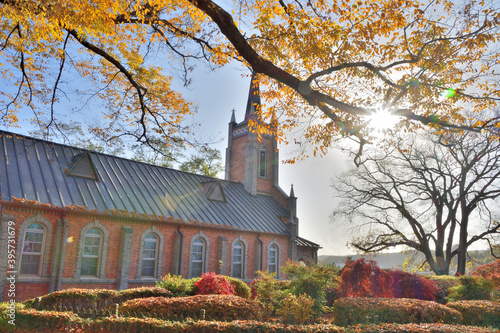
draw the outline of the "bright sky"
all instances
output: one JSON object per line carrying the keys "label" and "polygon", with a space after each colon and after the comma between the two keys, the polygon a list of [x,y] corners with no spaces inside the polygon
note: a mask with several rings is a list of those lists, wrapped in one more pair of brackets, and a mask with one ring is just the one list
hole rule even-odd
{"label": "bright sky", "polygon": [[[299,235],[322,246],[319,255],[342,255],[354,253],[346,247],[347,237],[346,232],[338,226],[330,223],[330,215],[336,207],[337,202],[333,195],[333,191],[330,184],[335,175],[339,175],[352,161],[337,151],[332,151],[329,155],[323,158],[310,158],[304,161],[291,165],[280,163],[279,185],[288,194],[293,183],[295,194],[298,198]],[[195,71],[192,76],[192,84],[187,88],[177,88],[183,93],[185,98],[197,103],[199,110],[193,121],[201,125],[199,134],[203,139],[216,138],[219,142],[211,147],[221,150],[224,161],[227,144],[228,125],[231,117],[231,110],[235,109],[236,121],[241,122],[244,117],[250,83],[249,72],[234,65],[213,71],[208,70],[201,65]],[[69,119],[89,123],[93,119],[84,119],[82,114],[71,112],[71,107],[81,103],[75,95],[68,95],[70,99],[67,111],[61,109],[61,105],[57,105],[57,112],[66,114]],[[28,125],[20,128],[2,128],[15,133],[29,135],[32,127]],[[280,156],[281,160],[291,157],[290,152],[298,147],[280,147]],[[26,110],[19,118],[32,118],[32,111]],[[93,105],[90,109],[99,108],[99,101],[92,100]],[[99,117],[99,113],[95,113],[91,117]],[[222,172],[219,177],[225,178]]]}
{"label": "bright sky", "polygon": [[[324,158],[313,158],[291,165],[280,163],[279,185],[288,194],[292,183],[294,187],[294,191],[298,199],[299,235],[321,245],[320,255],[344,255],[354,252],[346,247],[347,237],[346,232],[338,226],[330,223],[330,215],[336,207],[337,202],[330,184],[335,175],[339,175],[342,170],[346,170],[348,164],[352,162],[338,151],[333,151]],[[234,67],[228,67],[211,72],[200,68],[195,75],[189,90],[185,90],[185,97],[197,102],[199,110],[195,120],[201,124],[201,133],[205,136],[215,136],[223,141],[214,146],[221,151],[224,156],[227,145],[227,134],[232,108],[236,111],[236,121],[241,122],[244,117],[250,83],[250,78],[244,75],[249,73]],[[297,147],[281,147],[279,157],[283,160],[290,156],[285,153]]]}

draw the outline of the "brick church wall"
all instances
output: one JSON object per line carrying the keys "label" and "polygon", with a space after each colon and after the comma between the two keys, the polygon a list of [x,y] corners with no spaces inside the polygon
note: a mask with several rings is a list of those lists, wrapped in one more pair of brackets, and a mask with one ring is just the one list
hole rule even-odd
{"label": "brick church wall", "polygon": [[[288,258],[289,238],[283,235],[261,234],[253,232],[209,227],[198,225],[126,220],[115,218],[90,216],[70,212],[63,217],[67,222],[67,236],[65,240],[64,263],[59,287],[61,290],[70,288],[113,289],[118,289],[120,248],[121,242],[122,227],[129,227],[132,231],[132,244],[130,250],[130,263],[128,269],[128,288],[143,286],[154,286],[154,280],[137,278],[140,262],[140,249],[141,237],[145,231],[154,227],[156,232],[161,233],[163,240],[160,277],[173,272],[173,259],[175,233],[179,231],[184,235],[184,243],[182,249],[182,275],[188,278],[190,263],[190,247],[191,241],[195,235],[203,235],[208,241],[208,262],[207,271],[220,271],[219,256],[219,237],[225,238],[225,275],[231,275],[231,265],[232,245],[235,240],[243,240],[246,245],[245,252],[246,272],[245,281],[253,280],[255,269],[256,239],[259,238],[262,243],[262,268],[267,270],[267,248],[272,241],[278,244],[280,249],[279,258],[279,264],[284,265]],[[61,214],[33,210],[25,211],[21,209],[11,210],[4,207],[2,214],[4,220],[14,220],[16,229],[17,253],[16,260],[21,261],[22,236],[18,227],[25,221],[43,219],[51,225],[51,234],[49,238],[45,233],[46,239],[51,241],[44,245],[50,247],[44,253],[44,261],[49,264],[43,267],[42,277],[33,276],[29,277],[16,276],[16,301],[21,301],[48,293],[52,270],[55,240],[58,221],[62,218]],[[106,250],[106,256],[104,264],[105,279],[80,277],[75,277],[80,253],[82,229],[96,221],[108,231],[107,241],[103,246]],[[3,287],[2,301],[9,300],[8,294],[9,286],[6,282]],[[72,236],[72,242],[66,241]],[[5,274],[6,270],[0,271]]]}

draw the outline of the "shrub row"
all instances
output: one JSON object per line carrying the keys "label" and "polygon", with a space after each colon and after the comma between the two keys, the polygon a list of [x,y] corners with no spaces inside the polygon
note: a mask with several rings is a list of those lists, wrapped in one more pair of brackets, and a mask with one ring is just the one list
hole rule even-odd
{"label": "shrub row", "polygon": [[138,312],[158,318],[163,319],[190,318],[200,318],[201,310],[205,310],[207,317],[218,320],[224,321],[229,320],[247,320],[260,319],[262,315],[261,310],[257,302],[232,295],[195,295],[195,296],[171,298],[156,297],[152,298],[133,299],[125,302],[120,306],[119,311],[132,312]]}
{"label": "shrub row", "polygon": [[25,329],[34,332],[46,332],[48,327],[52,332],[63,331],[71,328],[80,327],[86,322],[81,318],[72,312],[45,311],[41,311],[33,309],[25,309],[27,308],[17,311],[15,321],[16,328]]}
{"label": "shrub row", "polygon": [[473,326],[492,326],[500,329],[500,303],[496,302],[481,300],[471,300],[469,301],[460,301],[449,303],[446,306],[456,310],[462,314],[463,318],[463,324]]}
{"label": "shrub row", "polygon": [[[401,332],[414,333],[432,332],[437,333],[491,333],[497,331],[492,329],[458,325],[436,324],[387,324],[346,327],[340,327],[330,324],[304,325],[287,325],[279,323],[273,323],[250,321],[217,322],[213,321],[200,321],[172,322],[150,318],[110,317],[92,321],[85,321],[71,314],[57,313],[46,311],[39,311],[32,309],[19,310],[16,332],[61,332],[68,331],[109,333],[113,332],[134,333],[151,333],[170,332],[174,333],[187,332],[202,332],[206,333],[219,332],[261,332],[280,333],[284,332],[301,333],[311,332],[324,333],[367,333],[376,332],[397,333]],[[53,319],[62,315],[63,319]]]}
{"label": "shrub row", "polygon": [[29,307],[41,310],[48,310],[65,308],[84,309],[90,308],[100,310],[111,306],[116,303],[120,304],[125,301],[137,298],[154,297],[172,297],[172,293],[168,290],[156,287],[142,287],[140,288],[133,288],[120,291],[104,289],[79,289],[75,288],[58,291],[39,297],[25,301],[24,304]]}
{"label": "shrub row", "polygon": [[459,311],[447,307],[435,302],[412,299],[368,298],[355,297],[351,298],[343,298],[335,301],[333,311],[335,324],[342,326],[347,326],[368,323],[397,323],[401,324],[414,323],[438,323],[453,324],[462,322],[462,316]]}
{"label": "shrub row", "polygon": [[166,274],[161,280],[156,282],[156,286],[171,291],[175,297],[190,296],[198,294],[233,294],[242,298],[251,299],[251,289],[246,283],[236,278],[221,275],[217,275],[214,273],[205,273],[200,278],[184,279],[182,276]]}

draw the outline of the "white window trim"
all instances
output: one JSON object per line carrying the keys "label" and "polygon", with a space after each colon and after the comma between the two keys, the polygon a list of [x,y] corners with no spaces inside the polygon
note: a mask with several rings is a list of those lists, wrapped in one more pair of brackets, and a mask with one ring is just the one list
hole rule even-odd
{"label": "white window trim", "polygon": [[248,245],[246,241],[242,236],[238,236],[238,237],[234,239],[231,245],[231,261],[230,276],[234,277],[234,269],[233,265],[234,261],[234,248],[235,246],[238,242],[242,244],[242,275],[241,279],[243,280],[247,279],[247,273],[248,251]]}
{"label": "white window trim", "polygon": [[[83,265],[83,259],[87,258],[96,259],[97,263],[96,264],[96,275],[81,275],[82,277],[98,277],[100,272],[100,265],[102,258],[103,236],[102,231],[97,228],[90,228],[83,236],[83,246],[82,248],[83,250],[86,246],[97,247],[94,245],[86,245],[85,243],[85,239],[89,238],[93,239],[98,238],[99,241],[97,246],[98,252],[97,250],[97,255],[91,255],[87,254],[82,250],[82,263]],[[91,230],[97,230],[98,234],[99,235],[93,234],[86,234]],[[80,274],[81,274],[81,266],[80,268]]]}
{"label": "white window trim", "polygon": [[200,232],[192,236],[190,243],[189,258],[189,267],[188,278],[192,278],[196,276],[193,276],[192,267],[192,256],[193,244],[196,239],[200,238],[204,241],[205,245],[203,259],[202,270],[202,274],[208,272],[208,266],[209,268],[208,262],[210,257],[209,254],[209,248],[210,244],[209,239],[201,230]]}
{"label": "white window trim", "polygon": [[[17,243],[16,253],[22,253],[22,247],[24,243],[25,232],[28,226],[32,224],[37,223],[41,225],[44,230],[44,237],[41,251],[41,255],[39,267],[39,273],[35,275],[33,274],[19,274],[18,278],[22,279],[45,278],[50,276],[50,272],[49,268],[50,264],[50,253],[51,247],[46,244],[51,244],[53,231],[52,224],[50,221],[40,214],[38,214],[28,218],[21,223],[19,227],[19,233],[17,237]],[[21,263],[22,259],[22,255],[20,255],[19,260],[16,260],[16,271],[20,272]]]}
{"label": "white window trim", "polygon": [[[109,231],[103,224],[98,221],[93,221],[84,226],[81,230],[80,233],[77,261],[75,272],[72,278],[77,280],[82,279],[96,279],[105,280],[106,278],[105,272],[107,255],[107,247],[109,239]],[[83,249],[85,234],[92,228],[98,229],[101,233],[102,238],[101,241],[101,248],[99,261],[98,266],[98,276],[89,276],[81,275],[81,269],[82,261]]]}
{"label": "white window trim", "polygon": [[[139,263],[137,272],[136,279],[153,279],[157,280],[161,279],[162,275],[163,248],[164,240],[163,234],[154,226],[149,228],[143,232],[140,239],[139,254]],[[144,248],[144,243],[145,237],[152,233],[157,237],[157,254],[155,270],[155,277],[147,276],[142,276],[142,262],[143,260],[142,255]]]}
{"label": "white window trim", "polygon": [[282,251],[280,246],[278,242],[275,239],[270,242],[269,243],[267,247],[267,255],[266,253],[267,259],[267,270],[270,271],[269,266],[270,268],[269,256],[269,252],[271,248],[273,245],[275,246],[277,251],[276,256],[276,278],[279,279],[280,277],[280,270],[281,264],[280,259]]}

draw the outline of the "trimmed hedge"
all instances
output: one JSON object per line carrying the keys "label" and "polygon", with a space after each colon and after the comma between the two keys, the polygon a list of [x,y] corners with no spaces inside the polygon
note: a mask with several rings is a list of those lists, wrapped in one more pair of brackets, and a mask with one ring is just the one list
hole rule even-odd
{"label": "trimmed hedge", "polygon": [[413,299],[399,298],[401,299],[385,298],[370,298],[355,297],[351,298],[343,298],[334,302],[334,323],[341,326],[346,326],[367,323],[397,323],[402,324],[417,323],[438,323],[453,324],[462,322],[462,315],[457,311],[435,302]]}
{"label": "trimmed hedge", "polygon": [[155,297],[172,297],[172,293],[168,290],[156,287],[142,287],[138,288],[133,288],[120,291],[104,289],[79,289],[75,288],[58,291],[39,297],[25,301],[24,304],[29,308],[34,308],[40,310],[81,309],[92,309],[101,310],[112,307],[116,303],[120,304],[125,301],[138,298]]}
{"label": "trimmed hedge", "polygon": [[45,331],[49,329],[53,332],[59,330],[65,330],[68,328],[81,326],[85,321],[77,315],[72,312],[45,311],[41,311],[33,309],[22,309],[16,312],[15,324],[17,329],[17,327],[35,332]]}
{"label": "trimmed hedge", "polygon": [[460,312],[463,317],[463,324],[474,326],[492,326],[500,329],[500,303],[491,301],[481,300],[466,300],[462,301],[452,302],[445,305]]}
{"label": "trimmed hedge", "polygon": [[246,320],[261,319],[262,312],[257,302],[232,295],[196,295],[188,297],[168,298],[158,297],[152,298],[136,299],[125,302],[120,306],[119,311],[137,313],[141,313],[147,316],[150,315],[162,319],[200,318],[201,310],[205,310],[206,317],[212,320],[228,321],[235,320]]}
{"label": "trimmed hedge", "polygon": [[[363,325],[349,327],[341,327],[330,324],[302,325],[287,325],[279,323],[248,321],[218,322],[212,321],[200,321],[172,322],[150,318],[114,317],[109,317],[86,323],[76,318],[68,323],[68,326],[57,326],[60,332],[74,331],[79,332],[91,332],[112,333],[116,332],[131,333],[162,333],[167,332],[171,333],[190,332],[218,333],[227,332],[235,333],[252,332],[287,333],[285,332],[300,333],[373,333],[377,332],[394,333],[404,332],[409,333],[422,333],[426,332],[443,333],[492,333],[498,331],[492,329],[458,325],[436,324],[408,324],[404,325],[398,324]],[[33,332],[32,327],[36,327],[36,332],[52,332],[56,330],[49,326],[48,316],[41,315],[37,317],[33,316],[33,320],[38,322],[32,325],[23,322],[18,324],[16,332]]]}
{"label": "trimmed hedge", "polygon": [[116,296],[113,303],[118,303],[120,304],[126,301],[133,299],[139,298],[158,297],[173,297],[173,293],[169,290],[157,287],[142,287],[138,288],[135,288],[123,290],[118,293],[120,294]]}
{"label": "trimmed hedge", "polygon": [[40,297],[39,297],[25,301],[24,304],[28,307],[47,310],[66,308],[88,309],[90,308],[103,309],[114,303],[115,298],[119,296],[119,292],[115,290],[101,289],[85,289],[73,288],[54,292]]}
{"label": "trimmed hedge", "polygon": [[181,323],[177,322],[171,322],[153,319],[146,319],[115,317],[111,317],[92,323],[89,328],[89,332],[94,332],[96,331],[104,333],[121,332],[127,333],[132,332],[162,333],[167,332],[171,333],[190,332],[217,333],[225,332],[232,333],[255,332],[278,333],[365,333],[376,333],[380,332],[391,333],[425,333],[429,332],[440,333],[491,333],[496,331],[492,329],[465,326],[459,325],[435,324],[425,324],[419,325],[413,324],[399,325],[401,324],[362,325],[351,327],[341,327],[330,324],[300,325],[289,325],[278,323],[247,321],[219,322],[207,321],[201,321],[197,322],[191,321]]}

